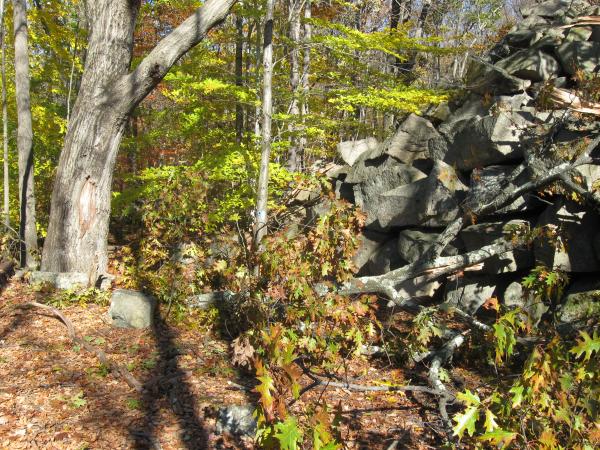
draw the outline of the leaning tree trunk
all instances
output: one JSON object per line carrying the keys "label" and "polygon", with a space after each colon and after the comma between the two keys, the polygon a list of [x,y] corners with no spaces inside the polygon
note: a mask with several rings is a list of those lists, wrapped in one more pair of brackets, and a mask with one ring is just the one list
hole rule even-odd
{"label": "leaning tree trunk", "polygon": [[176,61],[204,38],[209,30],[224,19],[235,0],[208,0],[190,17],[163,39],[137,67],[132,73],[128,72],[132,54],[133,38],[136,17],[140,6],[140,0],[87,0],[87,12],[90,25],[86,63],[78,96],[75,103],[60,159],[52,196],[50,220],[42,260],[42,270],[56,272],[80,272],[88,274],[90,282],[94,284],[107,268],[107,239],[109,220],[112,176],[118,150],[126,122],[134,109],[163,78]]}
{"label": "leaning tree trunk", "polygon": [[33,144],[32,119],[30,101],[30,82],[28,48],[27,13],[25,0],[14,0],[13,5],[14,28],[15,38],[15,79],[18,123],[17,136],[19,176],[20,224],[20,259],[22,267],[35,267],[37,258],[37,240],[35,210],[34,179]]}

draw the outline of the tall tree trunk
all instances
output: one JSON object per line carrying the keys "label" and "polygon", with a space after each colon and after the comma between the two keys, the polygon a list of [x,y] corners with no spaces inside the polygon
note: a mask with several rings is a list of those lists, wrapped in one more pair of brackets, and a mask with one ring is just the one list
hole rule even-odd
{"label": "tall tree trunk", "polygon": [[291,42],[290,59],[290,86],[292,97],[290,108],[291,122],[288,127],[291,136],[288,157],[288,169],[293,172],[301,169],[301,156],[299,147],[298,126],[298,120],[300,115],[299,96],[300,75],[299,64],[299,57],[300,33],[301,29],[300,16],[302,5],[302,0],[289,0],[289,21],[290,25],[289,36]]}
{"label": "tall tree trunk", "polygon": [[90,26],[86,61],[79,92],[72,113],[59,163],[52,196],[50,220],[42,260],[42,270],[57,272],[87,272],[91,283],[95,283],[99,276],[105,273],[107,266],[106,240],[108,232],[111,184],[116,157],[126,122],[136,106],[145,98],[164,77],[176,61],[204,38],[209,30],[224,19],[235,0],[208,0],[191,16],[164,38],[142,61],[133,72],[128,73],[132,52],[134,27],[141,0],[87,0],[86,7]]}
{"label": "tall tree trunk", "polygon": [[17,136],[19,176],[20,224],[20,260],[23,267],[36,267],[37,241],[35,210],[34,177],[33,144],[32,119],[30,101],[30,82],[28,48],[27,13],[25,0],[16,0],[13,2],[15,43],[15,79],[18,123]]}
{"label": "tall tree trunk", "polygon": [[[243,19],[239,12],[236,16],[236,36],[235,59],[235,82],[237,87],[241,88],[243,84],[243,40],[244,36],[243,31]],[[244,107],[238,100],[236,104],[235,129],[236,133],[236,144],[240,145],[242,141],[244,126]]]}
{"label": "tall tree trunk", "polygon": [[262,240],[267,233],[267,211],[269,172],[269,166],[271,146],[271,137],[272,113],[273,109],[272,96],[273,45],[272,41],[273,37],[273,20],[274,0],[267,0],[264,33],[263,64],[262,128],[261,135],[262,139],[261,150],[261,160],[258,187],[255,225],[254,234],[254,246],[258,251],[262,251]]}
{"label": "tall tree trunk", "polygon": [[305,0],[306,2],[304,12],[304,34],[303,39],[304,45],[303,62],[303,66],[301,82],[302,86],[302,100],[301,104],[302,126],[302,135],[299,141],[299,152],[302,157],[303,165],[306,164],[304,153],[307,143],[306,132],[306,119],[309,112],[309,106],[308,101],[310,90],[309,78],[310,74],[310,65],[311,61],[310,48],[312,37],[312,26],[310,22],[312,13],[311,6],[311,0]]}
{"label": "tall tree trunk", "polygon": [[1,73],[2,91],[2,110],[3,132],[3,180],[4,202],[3,212],[5,225],[9,228],[10,222],[9,188],[10,189],[8,152],[7,105],[6,70],[6,66],[5,62],[6,54],[5,23],[4,17],[5,11],[5,0],[0,0],[0,35],[1,45],[1,65],[0,69]]}

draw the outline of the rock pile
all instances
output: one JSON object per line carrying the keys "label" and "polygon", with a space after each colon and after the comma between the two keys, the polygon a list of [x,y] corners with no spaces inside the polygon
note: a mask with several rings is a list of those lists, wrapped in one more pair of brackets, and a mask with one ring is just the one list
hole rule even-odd
{"label": "rock pile", "polygon": [[[484,201],[489,193],[518,188],[561,162],[577,156],[584,141],[600,134],[598,116],[583,115],[561,102],[548,109],[548,104],[557,88],[575,97],[581,77],[600,77],[600,9],[582,0],[551,0],[522,11],[523,18],[485,58],[472,61],[466,80],[468,93],[459,104],[442,105],[420,116],[410,114],[390,139],[378,144],[373,138],[339,144],[339,156],[346,163],[332,172],[337,194],[361,207],[368,217],[360,251],[355,260],[360,269],[359,275],[380,275],[418,260],[446,226],[459,216],[466,214],[473,203]],[[419,290],[415,295],[439,296],[473,314],[488,298],[495,296],[508,303],[527,307],[528,302],[515,292],[520,289],[518,283],[537,263],[569,272],[576,290],[566,295],[568,299],[598,298],[582,294],[582,286],[593,286],[588,291],[598,289],[593,281],[600,269],[600,218],[596,209],[563,186],[543,199],[535,190],[525,193],[509,204],[482,217],[463,229],[444,251],[443,256],[462,254],[504,239],[511,230],[528,230],[543,226],[560,232],[559,242],[540,235],[531,247],[510,251],[487,260],[458,279]],[[579,167],[569,180],[589,190],[600,177],[600,166],[588,164]],[[523,171],[515,173],[517,167],[526,167]],[[542,314],[537,307],[534,316]]]}

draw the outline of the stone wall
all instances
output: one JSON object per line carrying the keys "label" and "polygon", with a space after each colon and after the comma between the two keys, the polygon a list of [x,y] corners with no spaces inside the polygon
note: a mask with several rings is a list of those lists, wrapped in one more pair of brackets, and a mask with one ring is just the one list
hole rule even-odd
{"label": "stone wall", "polygon": [[[495,189],[514,189],[554,166],[577,155],[582,143],[598,135],[600,127],[599,117],[574,111],[581,103],[570,105],[558,101],[549,109],[556,92],[575,97],[581,75],[600,77],[600,24],[600,9],[584,1],[551,0],[522,11],[523,19],[483,58],[472,61],[465,81],[467,93],[458,104],[436,106],[420,116],[410,114],[392,136],[382,144],[372,139],[339,143],[339,157],[346,163],[331,171],[337,194],[361,207],[368,216],[361,249],[355,260],[360,269],[359,275],[379,275],[416,261],[449,223],[469,210],[470,202],[479,201]],[[593,284],[588,290],[600,289],[600,282],[594,284],[600,270],[600,216],[592,206],[563,186],[544,196],[535,191],[527,193],[510,204],[464,228],[441,255],[453,255],[474,250],[504,239],[511,230],[523,230],[541,226],[560,231],[560,245],[543,238],[536,239],[533,245],[492,257],[460,278],[434,284],[414,295],[433,296],[458,305],[472,314],[492,295],[510,304],[527,305],[521,294],[519,282],[537,263],[569,272],[576,288]],[[600,166],[586,164],[570,175],[572,181],[591,191],[600,177]],[[525,167],[522,173],[514,174],[517,167]],[[537,306],[534,315],[543,313]]]}

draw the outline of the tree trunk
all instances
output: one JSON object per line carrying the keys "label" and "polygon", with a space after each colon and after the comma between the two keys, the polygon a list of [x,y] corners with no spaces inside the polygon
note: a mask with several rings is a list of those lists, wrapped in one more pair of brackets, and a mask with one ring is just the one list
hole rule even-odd
{"label": "tree trunk", "polygon": [[289,20],[290,24],[289,37],[291,42],[290,59],[290,88],[292,95],[290,107],[291,122],[288,127],[290,134],[290,148],[288,154],[288,170],[294,172],[301,169],[301,156],[299,147],[298,128],[297,124],[300,114],[299,100],[298,96],[300,83],[299,62],[300,31],[301,29],[300,16],[302,4],[301,0],[289,0]]}
{"label": "tree trunk", "polygon": [[0,0],[0,24],[1,58],[1,65],[0,69],[1,73],[2,91],[2,110],[3,132],[3,180],[4,202],[3,214],[4,216],[4,222],[7,227],[10,227],[9,184],[8,138],[7,121],[7,100],[6,77],[6,67],[5,63],[6,51],[5,28],[4,22],[5,4],[5,0]]}
{"label": "tree trunk", "polygon": [[203,39],[211,28],[224,19],[235,0],[207,0],[202,7],[164,38],[136,68],[133,72],[128,73],[132,52],[134,27],[140,4],[140,0],[88,0],[86,9],[90,26],[86,62],[79,92],[72,113],[59,163],[52,196],[50,220],[42,261],[42,270],[56,272],[87,272],[91,283],[95,283],[99,276],[107,271],[107,259],[106,240],[108,232],[112,176],[118,149],[126,122],[134,109],[163,78],[177,60]]}
{"label": "tree trunk", "polygon": [[32,267],[36,266],[37,240],[35,210],[32,120],[30,102],[30,84],[28,46],[27,13],[25,0],[15,0],[13,4],[15,41],[15,80],[18,124],[17,135],[19,175],[20,225],[20,261],[22,267]]}
{"label": "tree trunk", "polygon": [[302,157],[303,167],[306,163],[304,153],[307,144],[306,131],[306,119],[309,112],[309,106],[308,101],[310,89],[309,81],[311,57],[310,52],[310,48],[312,37],[312,26],[310,22],[312,13],[311,6],[311,0],[306,0],[305,4],[304,17],[305,17],[303,43],[304,41],[303,68],[301,81],[302,87],[302,100],[301,105],[302,127],[303,132],[299,140],[299,152]]}
{"label": "tree trunk", "polygon": [[269,174],[269,167],[271,144],[271,128],[273,104],[272,103],[272,94],[273,46],[272,42],[273,34],[273,18],[274,0],[267,0],[264,33],[263,64],[263,88],[262,111],[262,132],[261,159],[258,188],[256,214],[254,247],[261,252],[261,241],[267,233],[267,209]]}
{"label": "tree trunk", "polygon": [[[236,36],[235,59],[235,82],[237,87],[241,89],[243,82],[243,19],[239,12],[236,17]],[[236,132],[236,144],[240,145],[242,141],[244,125],[244,109],[242,104],[238,101],[236,103],[235,130]]]}

